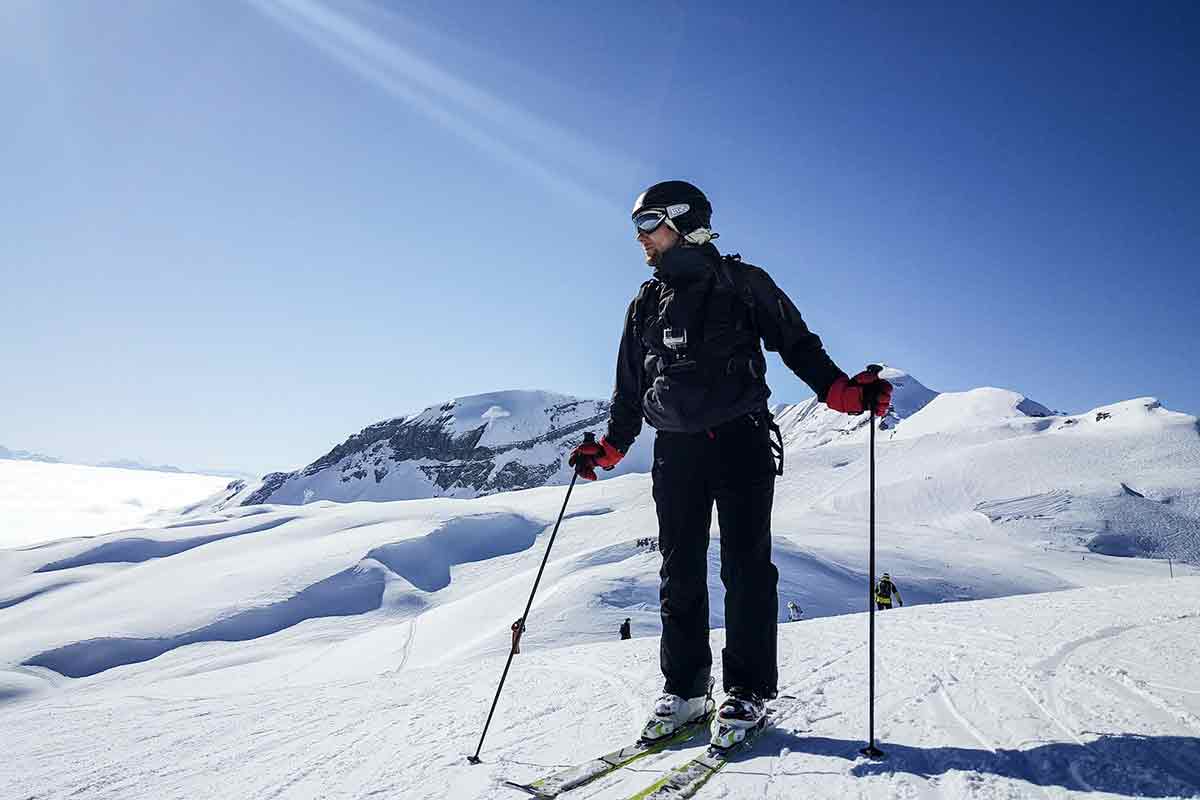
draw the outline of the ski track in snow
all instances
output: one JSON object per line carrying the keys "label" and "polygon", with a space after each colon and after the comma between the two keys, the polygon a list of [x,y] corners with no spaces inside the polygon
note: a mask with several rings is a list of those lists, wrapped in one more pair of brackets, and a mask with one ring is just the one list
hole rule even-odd
{"label": "ski track in snow", "polygon": [[[1152,607],[1181,591],[1194,609],[1200,602],[1200,580],[1190,579],[1115,590],[1116,599],[1096,598],[1079,636],[1048,639],[1042,658],[1031,658],[1019,637],[1020,617],[1053,619],[1053,595],[904,610],[879,615],[880,652],[887,655],[879,676],[876,730],[889,759],[878,766],[855,756],[865,731],[863,616],[857,615],[781,625],[781,690],[802,700],[750,758],[730,766],[712,781],[700,798],[868,797],[1067,797],[1094,791],[1103,796],[1137,796],[1137,769],[1160,769],[1162,785],[1179,787],[1177,797],[1200,791],[1199,683],[1184,684],[1169,702],[1152,690],[1154,681],[1104,661],[1105,653],[1171,639],[1196,658],[1199,611],[1165,616]],[[195,677],[165,678],[152,695],[126,693],[115,675],[80,686],[72,696],[4,708],[10,750],[23,764],[22,777],[5,770],[0,786],[5,797],[295,797],[520,798],[501,786],[503,779],[525,779],[592,754],[631,735],[657,689],[656,642],[644,640],[535,651],[518,656],[484,752],[485,766],[466,766],[503,662],[499,658],[384,674],[363,680],[313,684],[261,685],[252,692]],[[1088,748],[1098,734],[1135,733],[1079,713],[1103,706],[1118,709],[1126,723],[1154,712],[1153,726],[1191,737],[1190,750],[1149,741],[1133,747],[1129,765],[1111,765],[1097,778]],[[570,794],[570,798],[624,798],[697,750],[693,747],[674,750]],[[1138,594],[1150,594],[1143,617],[1122,611]],[[981,612],[946,621],[938,613],[980,605]],[[397,640],[412,639],[417,620],[398,622]],[[1073,760],[1055,754],[1055,747],[1080,751]],[[446,718],[476,723],[446,727]],[[963,626],[964,619],[979,619],[981,627]],[[1083,591],[1068,596],[1088,605]]]}

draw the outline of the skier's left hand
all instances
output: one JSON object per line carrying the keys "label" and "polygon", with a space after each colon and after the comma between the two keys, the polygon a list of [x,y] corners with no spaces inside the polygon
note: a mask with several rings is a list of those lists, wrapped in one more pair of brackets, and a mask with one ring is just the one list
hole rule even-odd
{"label": "skier's left hand", "polygon": [[606,470],[612,470],[625,454],[608,441],[606,437],[602,437],[600,442],[585,442],[573,450],[568,462],[580,477],[586,480],[596,480],[595,467],[600,467]]}
{"label": "skier's left hand", "polygon": [[859,414],[866,410],[864,395],[870,396],[874,400],[872,412],[876,416],[884,416],[890,407],[893,390],[892,384],[881,378],[873,371],[865,370],[849,379],[841,375],[834,381],[827,393],[825,404],[833,410],[849,414]]}

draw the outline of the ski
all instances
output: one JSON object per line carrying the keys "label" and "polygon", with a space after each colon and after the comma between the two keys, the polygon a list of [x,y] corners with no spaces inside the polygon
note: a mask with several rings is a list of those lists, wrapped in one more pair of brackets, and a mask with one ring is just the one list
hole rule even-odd
{"label": "ski", "polygon": [[505,781],[506,786],[523,791],[537,798],[554,798],[564,792],[574,789],[622,768],[644,757],[663,750],[675,744],[685,742],[702,732],[707,732],[709,723],[714,712],[711,710],[702,717],[682,726],[675,732],[661,739],[651,741],[641,740],[637,742],[536,780],[527,784]]}
{"label": "ski", "polygon": [[[658,781],[634,795],[628,800],[681,800],[692,797],[718,772],[729,763],[752,748],[763,733],[772,729],[780,718],[782,709],[772,707],[758,726],[748,730],[743,738],[730,746],[721,748],[711,745],[701,754],[667,771]],[[728,726],[721,726],[724,731]]]}

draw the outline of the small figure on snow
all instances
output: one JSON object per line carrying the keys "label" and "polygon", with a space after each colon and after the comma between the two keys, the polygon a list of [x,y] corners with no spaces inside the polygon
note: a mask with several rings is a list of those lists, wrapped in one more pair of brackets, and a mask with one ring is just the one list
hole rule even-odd
{"label": "small figure on snow", "polygon": [[631,639],[631,619],[627,617],[620,627],[620,640],[626,640]]}
{"label": "small figure on snow", "polygon": [[800,620],[803,612],[803,609],[793,600],[787,604],[789,619],[792,622]]}
{"label": "small figure on snow", "polygon": [[[596,480],[598,468],[611,471],[628,452],[646,420],[656,431],[652,485],[660,531],[651,548],[661,550],[661,666],[666,682],[642,737],[656,740],[707,714],[711,664],[706,558],[713,505],[717,505],[725,599],[726,643],[723,660],[725,699],[716,715],[721,725],[746,730],[765,719],[766,700],[777,695],[778,572],[771,559],[771,509],[776,476],[782,473],[782,441],[767,404],[764,344],[834,412],[883,416],[891,403],[892,385],[869,369],[849,378],[826,353],[819,337],[808,329],[795,305],[764,270],[716,250],[709,199],[695,186],[680,180],[653,185],[635,200],[631,222],[654,277],[643,284],[626,312],[618,353],[617,374],[606,434],[599,442],[585,442],[572,452],[569,462],[583,480]],[[870,307],[843,310],[853,322],[881,338]]]}
{"label": "small figure on snow", "polygon": [[884,572],[881,578],[876,584],[875,593],[876,606],[877,610],[887,610],[892,608],[892,597],[894,596],[896,601],[899,606],[903,607],[903,602],[898,589],[887,572]]}
{"label": "small figure on snow", "polygon": [[523,618],[519,618],[511,625],[512,637],[512,654],[520,654],[520,640],[521,636],[526,630]]}

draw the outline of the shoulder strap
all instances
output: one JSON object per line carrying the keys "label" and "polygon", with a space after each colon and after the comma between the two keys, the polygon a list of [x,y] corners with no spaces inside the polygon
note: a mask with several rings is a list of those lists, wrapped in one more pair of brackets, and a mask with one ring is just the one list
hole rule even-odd
{"label": "shoulder strap", "polygon": [[745,277],[743,261],[739,253],[722,255],[720,263],[720,273],[725,282],[737,292],[740,299],[749,311],[752,324],[757,328],[753,291]]}
{"label": "shoulder strap", "polygon": [[642,284],[635,299],[632,323],[632,330],[635,341],[641,342],[642,326],[644,315],[643,309],[646,299],[652,296],[657,300],[660,294],[661,282],[655,278],[650,278]]}

